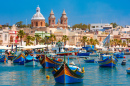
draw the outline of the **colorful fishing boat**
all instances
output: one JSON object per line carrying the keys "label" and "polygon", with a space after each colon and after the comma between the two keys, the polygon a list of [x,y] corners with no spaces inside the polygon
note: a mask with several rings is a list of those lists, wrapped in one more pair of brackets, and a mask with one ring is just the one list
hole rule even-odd
{"label": "colorful fishing boat", "polygon": [[59,67],[61,65],[62,61],[63,60],[55,60],[54,58],[50,58],[46,56],[44,56],[40,63],[41,64],[43,68],[48,68]]}
{"label": "colorful fishing boat", "polygon": [[37,57],[33,57],[29,55],[25,58],[24,65],[27,66],[37,66],[38,64],[38,59],[35,58]]}
{"label": "colorful fishing boat", "polygon": [[18,63],[24,61],[25,59],[25,55],[22,53],[18,54],[20,55],[14,57],[13,60],[14,63]]}
{"label": "colorful fishing boat", "polygon": [[94,63],[95,61],[95,59],[90,57],[86,58],[83,60],[87,63]]}
{"label": "colorful fishing boat", "polygon": [[9,55],[8,58],[10,60],[12,60],[14,57],[14,55]]}
{"label": "colorful fishing boat", "polygon": [[55,79],[56,83],[74,83],[83,82],[84,72],[85,74],[84,67],[82,71],[79,67],[75,66],[68,66],[67,63],[64,62],[60,68],[56,69],[53,70],[52,73]]}
{"label": "colorful fishing boat", "polygon": [[117,58],[112,55],[101,55],[101,56],[98,62],[99,66],[104,67],[112,67],[116,66],[117,60],[118,62]]}
{"label": "colorful fishing boat", "polygon": [[123,58],[124,56],[124,52],[115,52],[114,55],[116,58]]}
{"label": "colorful fishing boat", "polygon": [[129,67],[126,71],[129,75],[130,73],[130,69]]}
{"label": "colorful fishing boat", "polygon": [[4,55],[0,55],[0,62],[8,62],[8,58]]}
{"label": "colorful fishing boat", "polygon": [[57,55],[62,56],[66,55],[64,56],[75,55],[76,56],[78,52],[79,51],[68,51],[66,52],[59,52],[55,54]]}
{"label": "colorful fishing boat", "polygon": [[[84,47],[81,48],[85,50],[86,51],[81,51],[76,55],[80,57],[85,57],[90,55],[92,53],[96,53],[96,50],[94,49],[94,45],[87,45]],[[95,54],[94,55],[95,57]]]}

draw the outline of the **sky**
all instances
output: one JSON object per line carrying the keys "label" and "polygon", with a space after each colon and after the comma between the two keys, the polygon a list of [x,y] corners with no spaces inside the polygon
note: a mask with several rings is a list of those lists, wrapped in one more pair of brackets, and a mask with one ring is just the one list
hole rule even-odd
{"label": "sky", "polygon": [[45,18],[45,20],[48,24],[48,19],[51,9],[53,9],[54,14],[56,18],[56,24],[59,18],[60,20],[61,14],[62,16],[63,9],[65,9],[68,19],[68,25],[72,26],[72,25],[81,23],[85,24],[100,23],[108,23],[115,22],[119,25],[123,26],[128,25],[130,25],[130,0],[0,0],[0,24],[2,25],[8,23],[11,25],[15,24],[16,22],[23,21],[24,24],[26,24],[26,18],[27,20],[27,24],[29,24],[31,23],[31,19],[36,12],[36,9],[39,4],[39,6],[41,10],[41,12]]}

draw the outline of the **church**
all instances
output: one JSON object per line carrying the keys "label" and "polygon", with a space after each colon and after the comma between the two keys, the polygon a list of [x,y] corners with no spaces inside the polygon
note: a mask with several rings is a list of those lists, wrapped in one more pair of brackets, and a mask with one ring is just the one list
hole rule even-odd
{"label": "church", "polygon": [[[50,15],[48,19],[49,24],[49,28],[60,28],[67,29],[68,27],[68,16],[67,18],[66,13],[64,9],[63,12],[60,18],[61,19],[58,19],[57,25],[56,22],[56,16],[55,18],[53,10],[51,10]],[[45,19],[43,15],[42,15],[40,11],[40,7],[38,6],[36,9],[36,14],[34,14],[31,20],[31,25],[33,30],[34,27],[36,29],[41,28],[46,29],[45,26],[46,28],[45,23]]]}

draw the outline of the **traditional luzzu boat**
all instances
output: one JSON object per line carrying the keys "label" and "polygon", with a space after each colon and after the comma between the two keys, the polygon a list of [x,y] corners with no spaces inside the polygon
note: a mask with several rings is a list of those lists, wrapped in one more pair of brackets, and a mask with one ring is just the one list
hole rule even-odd
{"label": "traditional luzzu boat", "polygon": [[24,65],[27,66],[37,66],[38,64],[38,59],[35,58],[37,57],[33,57],[29,55],[25,58]]}
{"label": "traditional luzzu boat", "polygon": [[24,61],[25,60],[25,56],[24,53],[20,53],[20,54],[14,57],[13,60],[14,63],[18,63]]}
{"label": "traditional luzzu boat", "polygon": [[99,66],[104,67],[112,67],[116,66],[117,60],[118,62],[117,58],[112,55],[101,55],[101,56],[98,62]]}
{"label": "traditional luzzu boat", "polygon": [[8,57],[7,59],[6,55],[0,55],[0,62],[8,62]]}
{"label": "traditional luzzu boat", "polygon": [[40,61],[40,65],[41,64],[43,68],[48,68],[59,67],[61,65],[62,61],[63,60],[57,60],[53,58],[50,58],[45,55],[44,57],[43,55],[43,59]]}
{"label": "traditional luzzu boat", "polygon": [[90,57],[86,58],[83,60],[87,63],[94,63],[95,61],[95,59]]}
{"label": "traditional luzzu boat", "polygon": [[[96,50],[94,49],[94,45],[86,45],[85,47],[81,47],[86,51],[82,51],[77,54],[77,56],[82,57],[91,56],[89,55],[94,56],[98,56],[96,54]],[[92,53],[93,53],[93,54],[92,55]]]}
{"label": "traditional luzzu boat", "polygon": [[79,51],[69,51],[65,52],[59,52],[55,54],[57,55],[62,56],[66,55],[65,56],[71,55],[75,55],[76,56],[78,52]]}
{"label": "traditional luzzu boat", "polygon": [[114,55],[116,58],[123,58],[124,56],[124,52],[115,52]]}
{"label": "traditional luzzu boat", "polygon": [[64,83],[62,84],[69,83],[74,83],[83,82],[84,74],[84,72],[85,74],[84,67],[82,71],[79,67],[72,65],[68,65],[64,60],[64,62],[61,67],[53,70],[52,73],[55,79],[56,83]]}

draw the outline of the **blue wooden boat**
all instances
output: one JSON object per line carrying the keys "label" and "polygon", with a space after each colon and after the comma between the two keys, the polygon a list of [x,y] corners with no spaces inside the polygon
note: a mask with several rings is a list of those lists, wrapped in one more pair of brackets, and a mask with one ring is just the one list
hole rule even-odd
{"label": "blue wooden boat", "polygon": [[45,56],[43,56],[43,58],[40,63],[41,64],[43,68],[48,68],[59,67],[61,65],[62,61],[63,60],[59,61],[54,59],[55,58],[50,59],[49,57]]}
{"label": "blue wooden boat", "polygon": [[104,67],[112,67],[116,66],[117,61],[118,61],[116,57],[109,55],[101,55],[101,56],[98,62],[99,66]]}
{"label": "blue wooden boat", "polygon": [[27,66],[37,66],[38,64],[38,59],[35,58],[37,57],[33,57],[29,55],[25,58],[24,65]]}
{"label": "blue wooden boat", "polygon": [[94,49],[94,45],[86,45],[85,47],[81,47],[85,50],[87,51],[83,52],[80,52],[76,55],[78,56],[81,57],[79,56],[84,57],[88,56],[92,53],[97,51]]}
{"label": "blue wooden boat", "polygon": [[114,55],[116,58],[123,58],[124,56],[124,52],[115,52]]}
{"label": "blue wooden boat", "polygon": [[130,73],[130,69],[129,67],[126,71],[129,75]]}
{"label": "blue wooden boat", "polygon": [[4,55],[0,55],[0,62],[8,62],[8,58]]}
{"label": "blue wooden boat", "polygon": [[93,58],[87,57],[89,58],[85,58],[84,61],[87,63],[94,63],[95,62],[94,58]]}
{"label": "blue wooden boat", "polygon": [[83,67],[83,70],[80,69],[74,66],[69,66],[64,62],[60,68],[56,69],[53,70],[52,73],[55,79],[56,83],[64,83],[62,84],[67,83],[74,83],[83,82],[84,74],[85,72]]}
{"label": "blue wooden boat", "polygon": [[8,58],[10,60],[12,60],[14,57],[14,55],[9,55]]}
{"label": "blue wooden boat", "polygon": [[13,60],[14,63],[18,63],[24,61],[25,59],[25,55],[22,53],[18,54],[20,55],[14,57]]}

